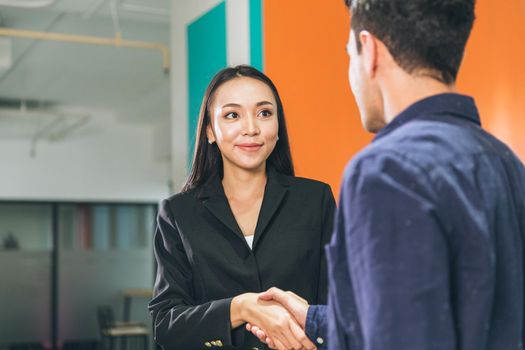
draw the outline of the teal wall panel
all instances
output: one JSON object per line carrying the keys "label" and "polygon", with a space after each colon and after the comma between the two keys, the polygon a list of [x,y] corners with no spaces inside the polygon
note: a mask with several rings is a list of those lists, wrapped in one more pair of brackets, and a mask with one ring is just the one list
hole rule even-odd
{"label": "teal wall panel", "polygon": [[250,64],[256,68],[262,71],[264,69],[263,62],[263,34],[262,1],[264,0],[249,0],[250,26],[250,57],[251,61]]}
{"label": "teal wall panel", "polygon": [[198,118],[201,103],[207,86],[211,79],[220,69],[224,68],[227,64],[226,25],[226,6],[224,1],[188,25],[187,29],[188,61],[188,94],[189,98],[188,133],[188,167],[190,167],[192,161]]}

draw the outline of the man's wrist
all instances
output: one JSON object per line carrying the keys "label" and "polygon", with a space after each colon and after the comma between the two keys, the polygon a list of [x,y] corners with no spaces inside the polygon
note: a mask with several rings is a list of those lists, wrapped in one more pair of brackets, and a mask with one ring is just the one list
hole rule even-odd
{"label": "man's wrist", "polygon": [[301,324],[300,324],[303,329],[305,330],[308,319],[308,313],[311,307],[311,305],[307,305],[304,315],[304,317],[300,320]]}

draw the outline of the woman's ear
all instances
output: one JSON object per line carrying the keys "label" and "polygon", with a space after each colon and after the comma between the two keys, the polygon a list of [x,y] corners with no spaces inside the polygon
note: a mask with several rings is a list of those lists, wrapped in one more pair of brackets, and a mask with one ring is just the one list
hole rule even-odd
{"label": "woman's ear", "polygon": [[213,144],[216,141],[215,136],[212,129],[211,124],[208,124],[206,128],[206,132],[208,141],[209,144]]}

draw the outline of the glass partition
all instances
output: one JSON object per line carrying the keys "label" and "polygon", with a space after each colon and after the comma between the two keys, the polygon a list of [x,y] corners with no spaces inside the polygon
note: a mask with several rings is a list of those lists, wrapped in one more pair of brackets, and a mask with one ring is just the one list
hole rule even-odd
{"label": "glass partition", "polygon": [[[124,319],[124,307],[127,290],[151,290],[153,278],[153,258],[151,246],[155,208],[151,205],[103,205],[71,204],[59,206],[59,235],[61,244],[59,258],[59,308],[60,340],[65,341],[84,339],[96,339],[99,335],[96,313],[98,306],[112,306],[116,322]],[[128,304],[129,320],[143,323],[149,327],[151,322],[147,310],[148,297],[131,295]]]}
{"label": "glass partition", "polygon": [[0,341],[0,345],[33,342],[48,344],[50,340],[51,298],[51,262],[52,240],[52,206],[48,204],[0,203]]}
{"label": "glass partition", "polygon": [[[112,306],[116,321],[128,320],[142,323],[149,327],[151,323],[147,310],[147,306],[154,278],[154,263],[151,246],[156,208],[155,204],[55,203],[20,203],[0,202],[0,349],[8,349],[14,344],[38,343],[47,348],[52,348],[53,331],[57,335],[58,345],[100,339],[96,313],[99,306]],[[52,302],[53,298],[57,300],[55,309]]]}

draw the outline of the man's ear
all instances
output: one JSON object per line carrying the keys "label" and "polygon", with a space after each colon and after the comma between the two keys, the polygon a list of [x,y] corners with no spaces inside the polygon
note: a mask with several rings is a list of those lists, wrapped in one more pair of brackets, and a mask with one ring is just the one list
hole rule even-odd
{"label": "man's ear", "polygon": [[378,45],[377,38],[368,31],[361,31],[359,34],[359,39],[361,43],[362,51],[362,56],[363,66],[368,76],[372,78],[375,76],[377,68],[378,54]]}

